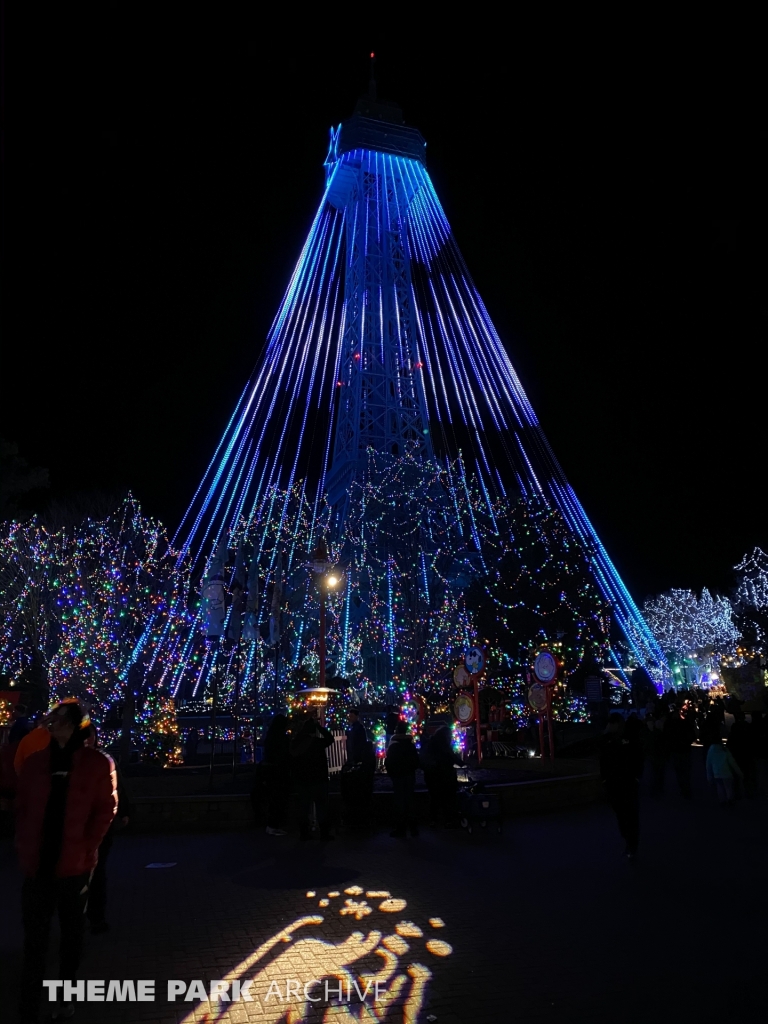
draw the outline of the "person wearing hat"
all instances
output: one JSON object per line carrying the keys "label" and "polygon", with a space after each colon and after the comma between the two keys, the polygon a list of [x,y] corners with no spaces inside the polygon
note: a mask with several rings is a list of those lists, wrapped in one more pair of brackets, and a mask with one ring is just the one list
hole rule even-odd
{"label": "person wearing hat", "polygon": [[[22,910],[24,934],[24,955],[21,984],[21,1022],[38,1021],[52,915],[57,911],[60,924],[59,980],[75,980],[81,956],[90,876],[97,862],[98,850],[116,811],[116,777],[112,760],[101,751],[84,746],[89,721],[78,701],[68,700],[54,707],[45,720],[49,735],[49,745],[28,755],[20,770],[16,803],[16,847],[24,878],[22,889]],[[64,1002],[61,989],[57,1017],[71,1016],[75,1009],[71,1001]]]}

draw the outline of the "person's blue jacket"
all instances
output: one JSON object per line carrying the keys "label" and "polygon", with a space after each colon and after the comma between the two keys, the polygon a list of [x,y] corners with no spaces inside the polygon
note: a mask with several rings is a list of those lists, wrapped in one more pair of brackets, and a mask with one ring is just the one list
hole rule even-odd
{"label": "person's blue jacket", "polygon": [[733,779],[734,777],[743,778],[743,774],[731,752],[721,743],[717,742],[710,745],[707,755],[706,762],[707,779],[711,782],[716,779]]}

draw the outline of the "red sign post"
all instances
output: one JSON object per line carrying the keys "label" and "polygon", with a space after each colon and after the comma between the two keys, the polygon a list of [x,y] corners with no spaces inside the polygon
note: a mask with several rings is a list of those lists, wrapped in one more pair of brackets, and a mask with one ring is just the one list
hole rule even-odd
{"label": "red sign post", "polygon": [[479,709],[479,677],[480,673],[476,673],[472,675],[473,683],[473,690],[475,707],[476,711],[475,715],[476,739],[478,763],[479,768],[482,763],[482,758],[481,727]]}
{"label": "red sign post", "polygon": [[464,666],[468,673],[473,692],[474,712],[478,768],[482,763],[482,752],[481,727],[479,709],[479,680],[485,668],[486,656],[484,651],[477,647],[471,647],[465,654]]}
{"label": "red sign post", "polygon": [[[456,667],[453,674],[454,685],[460,692],[454,703],[454,716],[462,726],[469,726],[474,719],[475,726],[478,766],[482,763],[481,727],[479,709],[479,681],[484,671],[486,658],[484,650],[474,647],[466,651],[464,663]],[[472,691],[472,698],[468,697],[463,691],[471,687]]]}

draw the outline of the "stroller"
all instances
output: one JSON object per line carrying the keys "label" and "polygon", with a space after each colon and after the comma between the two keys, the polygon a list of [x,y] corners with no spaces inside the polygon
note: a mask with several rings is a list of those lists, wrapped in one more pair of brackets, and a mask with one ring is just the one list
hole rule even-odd
{"label": "stroller", "polygon": [[473,781],[468,771],[464,770],[464,779],[459,776],[458,804],[461,825],[470,835],[475,827],[487,828],[489,822],[495,823],[497,833],[502,833],[502,807],[500,795],[487,792],[483,783]]}

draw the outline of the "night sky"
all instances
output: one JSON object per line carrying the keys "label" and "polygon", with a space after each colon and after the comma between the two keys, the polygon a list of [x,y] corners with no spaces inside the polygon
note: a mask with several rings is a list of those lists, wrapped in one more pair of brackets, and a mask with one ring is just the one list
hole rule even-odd
{"label": "night sky", "polygon": [[246,25],[208,34],[122,30],[116,18],[85,32],[52,26],[7,90],[5,367],[0,429],[30,462],[50,467],[52,489],[37,502],[83,490],[130,487],[148,512],[176,528],[254,364],[321,195],[328,128],[349,116],[368,79],[368,50],[376,49],[379,96],[397,101],[428,142],[428,168],[471,272],[558,458],[629,588],[638,600],[671,586],[729,588],[733,563],[756,544],[768,549],[765,507],[766,393],[766,120],[757,103],[767,88],[748,56],[714,33],[706,46],[679,30],[612,47],[599,34],[574,46],[567,33],[503,36],[490,25],[482,45],[429,47],[373,32],[343,39],[326,26],[313,47]]}

